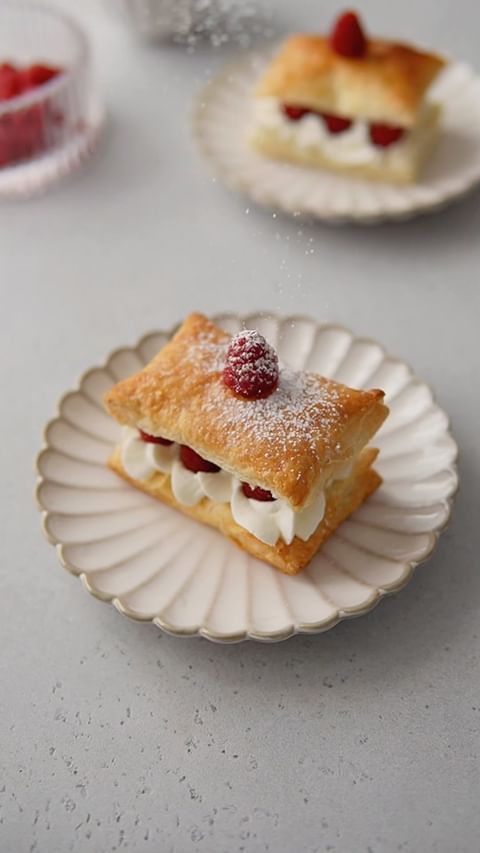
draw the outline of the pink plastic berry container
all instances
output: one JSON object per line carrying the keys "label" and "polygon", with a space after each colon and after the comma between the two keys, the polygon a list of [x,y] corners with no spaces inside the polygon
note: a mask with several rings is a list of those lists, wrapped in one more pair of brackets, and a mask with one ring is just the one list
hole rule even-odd
{"label": "pink plastic berry container", "polygon": [[30,195],[75,169],[91,151],[97,139],[102,124],[103,114],[93,87],[88,42],[81,28],[61,12],[43,5],[15,0],[0,0],[0,198]]}

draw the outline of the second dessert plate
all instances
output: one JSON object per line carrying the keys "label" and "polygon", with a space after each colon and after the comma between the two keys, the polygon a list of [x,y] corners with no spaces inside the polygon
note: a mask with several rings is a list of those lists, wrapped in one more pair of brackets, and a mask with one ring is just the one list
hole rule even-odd
{"label": "second dessert plate", "polygon": [[249,147],[247,139],[252,119],[252,92],[256,82],[271,57],[271,51],[251,55],[220,73],[198,96],[194,107],[193,128],[194,136],[201,150],[213,169],[232,189],[242,192],[258,204],[293,215],[305,215],[332,222],[353,221],[371,223],[393,219],[405,219],[421,213],[435,210],[464,195],[480,182],[480,79],[468,65],[451,62],[432,89],[431,96],[443,109],[443,124],[440,139],[417,184],[402,187],[271,160],[260,156]]}
{"label": "second dessert plate", "polygon": [[79,577],[88,591],[134,619],[148,621],[177,636],[201,636],[221,642],[237,642],[248,638],[273,641],[282,640],[296,633],[317,633],[328,629],[342,619],[367,613],[384,595],[399,590],[411,577],[414,567],[429,556],[449,516],[451,500],[457,485],[455,462],[457,449],[449,430],[447,416],[435,403],[429,386],[415,377],[405,363],[387,355],[377,342],[356,337],[343,327],[319,324],[311,319],[260,314],[243,317],[223,314],[212,319],[232,334],[244,328],[256,328],[274,345],[283,363],[293,368],[311,370],[358,388],[382,387],[391,413],[373,441],[381,451],[375,466],[385,481],[378,491],[336,531],[306,569],[299,576],[286,576],[243,552],[216,531],[199,524],[132,488],[106,467],[106,461],[119,435],[119,426],[104,412],[102,396],[117,381],[141,369],[169,339],[174,330],[157,332],[142,338],[136,346],[118,349],[102,365],[86,371],[76,389],[61,398],[58,414],[45,428],[45,445],[37,458],[38,480],[37,494],[45,532],[64,567]]}

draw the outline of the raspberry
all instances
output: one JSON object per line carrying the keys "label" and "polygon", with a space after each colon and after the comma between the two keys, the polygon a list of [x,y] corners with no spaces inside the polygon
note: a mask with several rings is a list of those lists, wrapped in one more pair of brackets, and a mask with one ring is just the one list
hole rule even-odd
{"label": "raspberry", "polygon": [[[0,168],[37,155],[45,149],[48,144],[44,131],[45,127],[51,124],[59,124],[62,120],[61,114],[53,112],[50,104],[37,104],[0,117]],[[0,101],[8,100],[43,85],[61,73],[61,69],[38,63],[24,68],[18,68],[9,63],[2,63],[0,67]]]}
{"label": "raspberry", "polygon": [[147,433],[140,429],[138,430],[140,439],[145,442],[148,443],[161,444],[159,445],[169,446],[173,444],[173,441],[157,436],[154,436]]}
{"label": "raspberry", "polygon": [[405,132],[404,128],[390,125],[377,123],[378,124],[371,124],[369,130],[370,139],[373,144],[379,147],[388,147],[401,139]]}
{"label": "raspberry", "polygon": [[60,73],[60,69],[40,64],[32,65],[26,68],[17,68],[9,63],[4,63],[0,65],[0,100],[7,100],[46,83],[55,77]]}
{"label": "raspberry", "polygon": [[12,140],[10,116],[2,116],[0,119],[0,168],[6,165],[10,162],[12,155]]}
{"label": "raspberry", "polygon": [[218,472],[221,469],[216,465],[204,459],[191,448],[181,444],[180,451],[180,458],[185,468],[195,473],[199,472],[212,473]]}
{"label": "raspberry", "polygon": [[296,122],[302,119],[304,115],[308,114],[310,111],[309,109],[298,106],[291,105],[287,104],[282,104],[282,110],[284,115],[292,121]]}
{"label": "raspberry", "polygon": [[43,104],[37,104],[16,113],[16,144],[23,158],[31,157],[43,150],[45,146],[44,128],[45,116],[45,109]]}
{"label": "raspberry", "polygon": [[336,115],[325,113],[320,113],[328,129],[331,134],[339,134],[349,129],[353,123],[352,120],[341,117]]}
{"label": "raspberry", "polygon": [[266,398],[277,388],[279,375],[278,359],[274,349],[270,346],[262,335],[257,330],[244,330],[233,337],[227,350],[223,374],[224,383],[233,391],[240,396],[250,399]]}
{"label": "raspberry", "polygon": [[60,73],[60,69],[59,69],[41,64],[34,64],[27,68],[22,73],[22,81],[24,89],[23,90],[34,88],[45,84],[55,77]]}
{"label": "raspberry", "polygon": [[8,63],[4,63],[0,65],[0,101],[11,99],[21,93],[20,77],[19,73],[15,67]]}
{"label": "raspberry", "polygon": [[276,500],[270,491],[257,487],[250,486],[248,483],[244,482],[242,485],[242,490],[244,494],[247,498],[252,499],[263,502],[272,501]]}
{"label": "raspberry", "polygon": [[361,57],[365,54],[367,46],[367,42],[358,17],[354,11],[347,11],[338,17],[335,23],[330,39],[330,43],[336,53],[346,57],[357,58]]}

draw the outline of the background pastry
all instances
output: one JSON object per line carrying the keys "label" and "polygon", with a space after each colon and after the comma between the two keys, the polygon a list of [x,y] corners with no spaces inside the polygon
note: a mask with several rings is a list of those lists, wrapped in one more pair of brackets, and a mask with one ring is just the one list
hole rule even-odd
{"label": "background pastry", "polygon": [[403,183],[413,182],[437,135],[440,113],[439,108],[427,100],[427,91],[446,63],[441,57],[407,45],[366,36],[356,15],[350,11],[338,19],[330,36],[296,35],[288,38],[256,87],[254,128],[251,141],[256,150],[267,156],[314,166],[325,167],[373,178]]}

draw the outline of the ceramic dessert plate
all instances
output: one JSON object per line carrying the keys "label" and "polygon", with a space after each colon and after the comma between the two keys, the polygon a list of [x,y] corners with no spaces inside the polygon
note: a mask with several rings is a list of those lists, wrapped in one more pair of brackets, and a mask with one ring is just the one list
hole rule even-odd
{"label": "ceramic dessert plate", "polygon": [[174,330],[149,334],[135,346],[115,350],[103,364],[84,373],[77,387],[61,398],[57,416],[45,426],[45,444],[37,459],[37,497],[47,538],[55,546],[62,565],[79,577],[88,591],[134,619],[152,622],[176,636],[201,636],[224,643],[248,639],[283,640],[296,633],[316,633],[328,629],[342,619],[367,613],[384,595],[399,590],[411,577],[414,567],[429,556],[450,514],[451,500],[458,484],[455,463],[457,450],[444,412],[435,404],[430,387],[414,376],[406,364],[386,354],[376,341],[358,338],[341,326],[319,324],[311,319],[260,314],[247,316],[220,315],[212,319],[232,334],[244,327],[258,329],[276,349],[282,362],[296,369],[308,369],[357,388],[382,387],[391,413],[373,441],[381,451],[375,466],[385,481],[378,491],[334,533],[304,572],[292,578],[247,555],[218,533],[187,518],[129,486],[105,466],[120,429],[104,410],[101,397],[115,383],[143,367],[169,339]]}
{"label": "ceramic dessert plate", "polygon": [[236,65],[229,67],[212,80],[196,99],[193,118],[193,133],[198,146],[212,168],[230,188],[241,192],[258,204],[293,215],[303,215],[333,222],[353,221],[371,223],[392,219],[405,219],[421,213],[439,209],[471,190],[480,180],[480,79],[467,64],[451,62],[433,86],[429,97],[441,105],[443,114],[441,135],[429,161],[415,185],[397,186],[268,159],[254,152],[247,141],[253,118],[253,89],[272,56],[271,50],[250,55]]}

